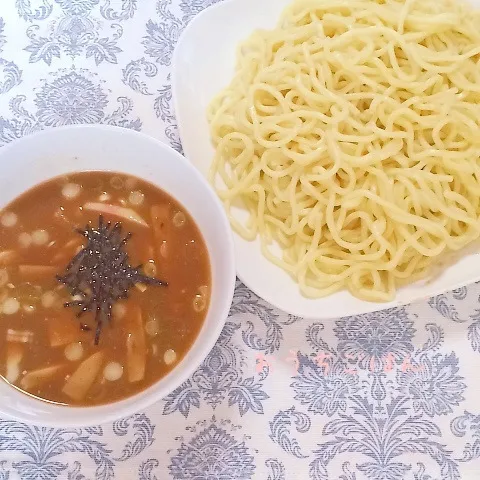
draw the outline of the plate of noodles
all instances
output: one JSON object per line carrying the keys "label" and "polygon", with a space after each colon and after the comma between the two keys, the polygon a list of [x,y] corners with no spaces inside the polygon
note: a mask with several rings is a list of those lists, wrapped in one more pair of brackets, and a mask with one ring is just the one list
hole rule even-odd
{"label": "plate of noodles", "polygon": [[364,313],[411,302],[480,280],[480,111],[480,5],[453,0],[340,0],[230,0],[210,7],[192,20],[181,36],[174,54],[172,86],[180,135],[186,157],[211,181],[229,216],[234,233],[238,277],[259,296],[287,312],[309,318],[326,318]]}

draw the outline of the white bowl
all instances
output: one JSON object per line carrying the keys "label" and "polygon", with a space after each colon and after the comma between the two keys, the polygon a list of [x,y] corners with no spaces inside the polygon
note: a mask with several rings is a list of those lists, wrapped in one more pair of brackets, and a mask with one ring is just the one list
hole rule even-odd
{"label": "white bowl", "polygon": [[21,421],[35,424],[60,427],[90,426],[112,421],[132,414],[149,406],[170,393],[189,377],[205,358],[218,339],[227,317],[233,296],[235,281],[233,243],[227,218],[219,201],[202,176],[179,154],[168,146],[146,135],[117,127],[93,125],[62,127],[48,130],[25,137],[0,149],[0,209],[28,189],[50,178],[71,172],[88,170],[113,171],[134,175],[155,184],[179,201],[193,217],[203,235],[209,252],[212,276],[211,302],[205,321],[197,338],[189,351],[183,359],[168,375],[140,393],[124,400],[102,406],[88,407],[75,407],[61,406],[39,400],[22,393],[11,386],[6,381],[0,380],[0,416],[5,416]]}
{"label": "white bowl", "polygon": [[[228,85],[233,77],[238,44],[249,36],[257,28],[274,28],[283,10],[292,0],[228,0],[208,8],[195,17],[183,32],[176,47],[173,58],[172,89],[179,132],[186,157],[206,176],[214,154],[206,116],[206,109],[211,100],[220,90]],[[399,289],[395,300],[388,303],[376,303],[363,301],[354,297],[345,290],[321,299],[312,300],[302,296],[297,285],[288,274],[267,260],[261,253],[259,240],[250,243],[234,233],[235,251],[238,277],[255,293],[277,307],[289,313],[306,318],[325,319],[371,312],[404,304],[439,294],[465,285],[480,280],[480,256],[476,252],[466,253],[454,264],[430,281],[416,283]],[[480,6],[480,0],[475,0],[475,5]]]}

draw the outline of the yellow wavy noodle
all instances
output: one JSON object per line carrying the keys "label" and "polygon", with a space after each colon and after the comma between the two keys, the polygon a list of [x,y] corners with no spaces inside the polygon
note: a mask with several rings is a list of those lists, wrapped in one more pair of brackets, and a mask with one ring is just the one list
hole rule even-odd
{"label": "yellow wavy noodle", "polygon": [[[356,297],[372,301],[393,300],[397,286],[429,275],[432,266],[448,253],[458,250],[480,237],[480,14],[462,2],[443,0],[338,0],[297,0],[285,11],[276,29],[256,32],[239,47],[237,70],[232,82],[213,101],[207,111],[216,152],[210,176],[229,213],[234,229],[249,241],[260,235],[263,253],[297,281],[304,296],[321,297],[346,287]],[[241,202],[248,211],[249,219],[241,222],[231,214],[232,206]],[[283,252],[276,256],[269,247],[275,241]]]}

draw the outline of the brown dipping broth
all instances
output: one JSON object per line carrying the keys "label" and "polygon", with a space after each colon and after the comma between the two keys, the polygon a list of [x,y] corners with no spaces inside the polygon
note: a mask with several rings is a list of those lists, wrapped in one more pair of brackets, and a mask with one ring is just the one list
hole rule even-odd
{"label": "brown dipping broth", "polygon": [[[194,221],[180,204],[163,191],[141,179],[116,173],[96,172],[82,172],[52,179],[26,192],[0,211],[0,374],[18,388],[41,399],[75,406],[90,406],[114,402],[138,393],[162,378],[181,360],[197,337],[207,312],[211,282],[208,253],[203,238]],[[111,322],[103,325],[98,345],[94,345],[96,323],[90,311],[77,319],[78,308],[65,308],[64,303],[73,300],[68,290],[56,280],[55,274],[62,275],[69,261],[86,243],[86,239],[74,230],[90,223],[97,227],[100,213],[105,221],[121,222],[123,233],[132,232],[132,237],[126,245],[130,266],[143,265],[142,273],[168,282],[168,287],[137,285],[129,290],[129,299],[117,302],[114,307]],[[146,225],[131,220],[129,211],[117,208],[132,209],[138,220]]]}

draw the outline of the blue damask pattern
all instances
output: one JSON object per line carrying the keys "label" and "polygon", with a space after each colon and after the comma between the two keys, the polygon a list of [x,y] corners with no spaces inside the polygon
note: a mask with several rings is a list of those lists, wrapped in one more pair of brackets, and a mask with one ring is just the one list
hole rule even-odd
{"label": "blue damask pattern", "polygon": [[448,354],[437,353],[431,356],[425,354],[418,357],[421,368],[397,373],[397,380],[399,389],[413,400],[413,411],[422,413],[427,416],[432,417],[436,415],[446,415],[453,412],[453,407],[458,406],[464,399],[463,393],[465,389],[466,385],[462,382],[463,378],[458,374],[459,370],[458,364],[459,360],[453,352]]}
{"label": "blue damask pattern", "polygon": [[299,458],[306,458],[309,456],[301,454],[300,446],[295,438],[291,438],[290,430],[292,419],[298,433],[305,433],[309,431],[311,426],[311,421],[309,416],[301,412],[295,410],[295,407],[292,407],[287,410],[278,412],[270,424],[270,428],[271,432],[270,436],[271,440],[279,444],[283,450]]}
{"label": "blue damask pattern", "polygon": [[[22,72],[18,66],[18,65],[13,62],[0,57],[0,94],[4,94],[8,92],[21,83]],[[5,25],[4,19],[0,17],[0,54],[2,53],[2,49],[6,42],[6,36],[4,35]]]}
{"label": "blue damask pattern", "polygon": [[357,470],[370,479],[402,480],[413,467],[409,462],[408,457],[413,454],[419,454],[438,463],[442,479],[460,479],[457,465],[446,446],[438,441],[441,432],[437,425],[419,415],[412,415],[408,408],[408,398],[400,396],[396,397],[386,406],[385,415],[377,416],[372,403],[366,398],[354,395],[350,400],[351,415],[340,414],[337,419],[327,423],[321,433],[326,437],[334,437],[319,444],[318,448],[313,452],[314,458],[310,465],[310,477],[316,480],[328,478],[327,466],[337,455],[347,452],[361,454],[364,461],[356,465]]}
{"label": "blue damask pattern", "polygon": [[281,463],[278,459],[270,458],[265,461],[265,465],[271,470],[269,473],[267,480],[285,480],[285,468],[282,462]]}
{"label": "blue damask pattern", "polygon": [[400,362],[414,349],[411,342],[414,334],[413,322],[409,317],[404,308],[396,308],[379,312],[373,315],[365,314],[343,318],[337,321],[334,331],[339,341],[338,347],[347,359],[358,360],[358,365],[362,370],[369,369],[376,369],[385,367],[390,355],[396,363]]}
{"label": "blue damask pattern", "polygon": [[228,406],[236,406],[241,416],[249,411],[259,414],[264,414],[262,402],[270,397],[263,390],[263,383],[270,373],[268,367],[263,369],[256,375],[245,377],[244,373],[247,366],[245,350],[232,342],[232,337],[241,325],[228,321],[219,340],[199,369],[193,374],[192,378],[188,380],[166,398],[163,411],[164,415],[170,414],[178,411],[187,418],[193,407],[199,408],[208,406],[215,410],[217,406],[228,400]]}
{"label": "blue damask pattern", "polygon": [[469,412],[465,411],[463,415],[455,418],[451,423],[452,432],[458,437],[462,437],[469,433],[472,440],[465,445],[462,456],[459,460],[462,462],[468,462],[480,458],[480,415],[476,415]]}
{"label": "blue damask pattern", "polygon": [[337,360],[330,362],[324,362],[325,366],[321,365],[313,358],[300,354],[299,357],[300,363],[298,373],[294,381],[291,385],[295,393],[294,399],[299,401],[302,405],[307,406],[307,410],[312,413],[326,415],[330,417],[334,415],[339,411],[343,412],[346,411],[348,398],[359,390],[359,380],[357,372],[351,371],[344,362]]}
{"label": "blue damask pattern", "polygon": [[[19,15],[25,20],[32,22],[42,20],[41,24],[35,22],[25,31],[30,42],[24,49],[31,54],[29,60],[32,63],[43,61],[49,66],[54,58],[60,60],[61,54],[66,54],[73,59],[83,54],[88,58],[93,57],[97,66],[102,62],[117,63],[117,54],[123,51],[116,45],[123,34],[123,27],[117,21],[125,21],[133,17],[136,10],[136,0],[123,1],[121,12],[117,12],[111,5],[110,0],[103,0],[100,10],[101,20],[114,21],[109,24],[110,30],[104,37],[101,33],[104,29],[100,20],[94,16],[93,10],[100,4],[100,0],[56,0],[55,5],[45,2],[43,8],[32,11],[29,0],[17,0],[17,7]],[[55,9],[60,9],[60,15],[55,15]]]}
{"label": "blue damask pattern", "polygon": [[[30,426],[6,420],[0,421],[0,451],[5,452],[13,451],[18,460],[4,460],[1,465],[10,472],[15,471],[20,478],[46,480],[52,480],[65,477],[69,465],[62,460],[66,454],[75,453],[78,458],[86,457],[91,460],[96,479],[103,480],[113,479],[115,475],[116,464],[135,457],[152,444],[155,427],[151,423],[150,419],[143,414],[139,414],[130,419],[123,420],[122,430],[118,430],[114,424],[113,435],[127,435],[131,438],[125,443],[121,455],[116,455],[106,444],[104,440],[104,433],[103,428],[62,430],[57,430],[49,428]],[[68,473],[68,477],[77,480],[81,479],[81,464],[76,461]]]}
{"label": "blue damask pattern", "polygon": [[[108,425],[82,429],[53,429],[30,426],[0,418],[0,480],[83,480],[123,478],[145,480],[473,480],[480,478],[480,417],[478,379],[480,368],[480,284],[464,287],[407,307],[319,322],[302,320],[274,309],[238,281],[232,307],[221,337],[201,366],[185,383],[149,410]],[[0,5],[0,145],[42,129],[71,124],[104,123],[144,131],[168,142],[182,152],[173,106],[170,73],[173,51],[180,34],[196,14],[220,0],[1,0]]]}
{"label": "blue damask pattern", "polygon": [[104,86],[105,81],[98,79],[96,74],[83,69],[78,71],[62,69],[52,73],[48,79],[40,80],[41,84],[36,90],[34,98],[35,111],[28,111],[24,106],[27,99],[24,94],[13,97],[9,102],[10,118],[0,117],[0,145],[46,127],[51,127],[74,124],[91,123],[102,123],[140,130],[142,125],[141,119],[131,116],[134,106],[133,101],[127,97],[116,97],[116,103],[110,97]]}
{"label": "blue damask pattern", "polygon": [[221,422],[222,427],[217,426],[214,416],[209,423],[202,420],[189,430],[195,435],[188,442],[182,441],[181,445],[176,454],[171,459],[169,470],[174,479],[179,480],[227,480],[246,480],[251,478],[255,470],[254,459],[244,441],[241,441],[226,430],[234,428],[229,420]]}

